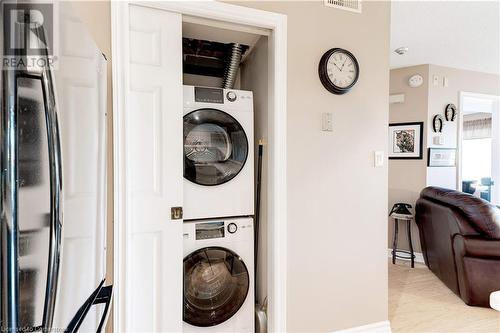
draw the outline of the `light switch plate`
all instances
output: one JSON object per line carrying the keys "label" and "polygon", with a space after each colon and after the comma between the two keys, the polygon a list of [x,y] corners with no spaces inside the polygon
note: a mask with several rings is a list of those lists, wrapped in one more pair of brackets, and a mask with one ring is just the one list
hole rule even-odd
{"label": "light switch plate", "polygon": [[322,116],[322,131],[333,131],[333,117],[332,113],[323,113]]}
{"label": "light switch plate", "polygon": [[383,167],[384,163],[384,152],[382,151],[375,151],[374,154],[374,166],[377,167]]}
{"label": "light switch plate", "polygon": [[435,136],[434,135],[433,140],[434,145],[443,145],[445,144],[445,140],[443,136]]}
{"label": "light switch plate", "polygon": [[448,87],[449,83],[448,77],[443,77],[443,87]]}
{"label": "light switch plate", "polygon": [[439,84],[439,76],[435,75],[433,77],[433,84],[434,86],[438,86]]}

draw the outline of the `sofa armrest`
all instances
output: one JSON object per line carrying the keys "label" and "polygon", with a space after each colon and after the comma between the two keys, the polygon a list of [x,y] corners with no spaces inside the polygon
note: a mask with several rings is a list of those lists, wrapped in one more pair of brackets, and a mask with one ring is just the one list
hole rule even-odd
{"label": "sofa armrest", "polygon": [[490,259],[496,259],[500,260],[500,239],[488,239],[483,237],[477,236],[465,236],[456,234],[453,241],[454,245],[455,254],[464,257],[472,257]]}
{"label": "sofa armrest", "polygon": [[491,292],[500,290],[500,239],[492,239],[482,238],[478,236],[467,236],[456,234],[453,237],[453,244],[458,285],[459,285],[460,296],[467,305],[489,307],[489,296]]}

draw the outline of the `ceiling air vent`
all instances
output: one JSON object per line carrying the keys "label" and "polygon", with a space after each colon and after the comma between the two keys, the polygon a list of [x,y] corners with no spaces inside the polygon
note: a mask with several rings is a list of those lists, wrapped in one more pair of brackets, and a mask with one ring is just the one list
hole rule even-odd
{"label": "ceiling air vent", "polygon": [[324,4],[328,7],[332,7],[349,11],[354,12],[361,13],[361,0],[324,0]]}

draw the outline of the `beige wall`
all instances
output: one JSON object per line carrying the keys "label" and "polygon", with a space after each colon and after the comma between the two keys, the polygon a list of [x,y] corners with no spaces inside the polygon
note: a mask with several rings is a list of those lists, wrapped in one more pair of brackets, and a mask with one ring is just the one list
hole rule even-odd
{"label": "beige wall", "polygon": [[[444,115],[445,106],[450,102],[459,107],[459,97],[460,91],[496,95],[500,94],[500,76],[498,75],[456,69],[442,66],[430,65],[429,70],[430,79],[432,80],[433,76],[438,76],[440,85],[434,86],[431,82],[429,85],[428,110],[429,110],[428,126],[432,126],[431,122],[434,115],[439,114]],[[453,188],[457,188],[457,170],[454,166],[449,168],[427,168],[427,186],[433,185]],[[441,147],[457,148],[457,144],[458,116],[455,122],[445,122],[443,133],[445,144]],[[430,147],[436,147],[432,143],[432,137],[437,135],[429,129],[428,142]],[[442,82],[445,76],[448,80],[448,87],[443,87]]]}
{"label": "beige wall", "polygon": [[[458,117],[454,122],[444,122],[443,130],[441,134],[434,133],[432,129],[432,119],[436,114],[440,114],[444,117],[444,109],[447,104],[452,103],[459,107],[459,99],[460,91],[498,95],[500,91],[500,76],[491,74],[469,71],[434,65],[422,65],[391,70],[390,79],[390,94],[405,93],[405,102],[401,104],[391,104],[390,109],[390,122],[424,121],[424,156],[422,160],[390,160],[389,165],[389,209],[394,202],[402,201],[414,205],[421,190],[427,186],[438,186],[457,189],[457,171],[455,167],[427,168],[427,147],[457,148]],[[410,88],[406,82],[411,75],[419,73],[424,77],[424,84],[417,88]],[[412,224],[412,237],[415,250],[421,252],[417,226]],[[400,234],[398,248],[409,249],[405,234]],[[435,136],[443,136],[444,144],[439,146],[432,143]],[[390,222],[388,247],[392,248],[393,222]],[[444,88],[443,83],[444,76],[448,79],[448,86]],[[434,75],[438,77],[438,86],[433,84]]]}
{"label": "beige wall", "polygon": [[[287,307],[288,331],[323,332],[387,320],[387,253],[387,168],[373,168],[373,151],[386,149],[386,140],[388,119],[390,2],[364,2],[362,15],[325,7],[322,1],[308,2],[247,2],[238,4],[286,14],[288,18],[288,274]],[[343,96],[332,95],[323,88],[318,78],[317,67],[321,55],[331,47],[342,47],[352,51],[360,63],[361,76],[354,90]],[[109,3],[88,3],[79,4],[80,13],[103,50],[109,50]],[[333,112],[334,132],[321,132],[321,112]]]}
{"label": "beige wall", "polygon": [[[389,160],[389,189],[388,212],[392,207],[395,202],[403,202],[410,203],[414,208],[420,192],[426,183],[426,170],[427,152],[425,148],[427,144],[427,130],[426,123],[428,116],[428,89],[429,65],[422,65],[390,70],[390,94],[405,94],[405,103],[390,104],[389,123],[414,122],[424,122],[423,135],[423,159],[419,160]],[[404,249],[408,249],[408,243],[406,233],[406,226],[400,221],[400,229],[398,247]],[[424,82],[421,87],[413,88],[409,87],[408,80],[413,74],[420,74],[424,78]],[[416,224],[412,223],[412,241],[415,251],[421,252],[418,234],[418,229]],[[392,248],[394,224],[393,220],[389,217],[389,231],[388,248]]]}
{"label": "beige wall", "polygon": [[[240,2],[239,4],[288,15],[288,245],[287,318],[289,332],[324,332],[387,320],[387,211],[387,168],[373,168],[373,151],[385,150],[388,118],[389,38],[390,2],[364,2],[362,15],[324,7],[323,2],[283,2]],[[361,69],[360,81],[351,92],[342,96],[332,95],[323,88],[318,77],[318,63],[323,53],[333,47],[342,47],[352,51],[359,61]],[[321,116],[322,112],[333,112],[334,132],[321,132]]]}

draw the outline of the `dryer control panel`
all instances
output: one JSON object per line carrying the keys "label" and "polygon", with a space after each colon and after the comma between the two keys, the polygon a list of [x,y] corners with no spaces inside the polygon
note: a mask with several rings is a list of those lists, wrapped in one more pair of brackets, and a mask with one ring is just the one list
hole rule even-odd
{"label": "dryer control panel", "polygon": [[205,87],[183,86],[184,102],[184,115],[194,110],[202,108],[212,108],[219,109],[225,112],[229,111],[240,112],[253,112],[253,95],[252,91],[248,91],[235,89],[226,89],[214,87]]}
{"label": "dryer control panel", "polygon": [[212,103],[220,103],[220,104],[224,103],[224,100],[223,89],[212,88],[200,87],[194,87],[195,102]]}

